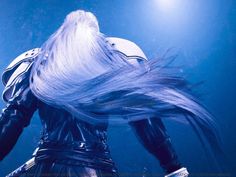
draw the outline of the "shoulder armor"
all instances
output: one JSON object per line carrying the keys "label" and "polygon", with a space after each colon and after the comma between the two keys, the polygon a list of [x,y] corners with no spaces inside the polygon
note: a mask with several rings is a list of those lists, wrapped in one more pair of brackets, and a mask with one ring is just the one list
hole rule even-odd
{"label": "shoulder armor", "polygon": [[39,54],[40,50],[40,48],[36,48],[31,50],[30,50],[20,55],[11,62],[5,70],[2,75],[2,81],[4,85],[5,86],[6,86],[11,77],[16,70],[21,64],[24,64],[24,66],[26,66],[25,64],[30,62]]}
{"label": "shoulder armor", "polygon": [[125,39],[113,37],[110,37],[106,38],[111,44],[115,49],[117,51],[120,53],[121,53],[127,57],[128,57],[129,60],[147,60],[147,58],[146,56],[139,46],[133,42],[130,41]]}
{"label": "shoulder armor", "polygon": [[12,61],[8,67],[5,70],[2,75],[2,81],[5,88],[2,95],[3,100],[7,102],[13,95],[16,90],[16,84],[19,83],[27,83],[28,85],[28,80],[26,81],[24,81],[24,79],[28,79],[28,77],[30,73],[30,69],[32,65],[34,60],[38,55],[40,51],[40,48],[36,48],[31,50],[30,50],[20,55]]}

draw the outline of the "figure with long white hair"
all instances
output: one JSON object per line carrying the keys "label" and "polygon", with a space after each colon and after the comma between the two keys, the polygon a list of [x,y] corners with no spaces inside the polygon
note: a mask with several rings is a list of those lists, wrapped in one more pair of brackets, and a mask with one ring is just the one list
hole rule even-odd
{"label": "figure with long white hair", "polygon": [[213,148],[216,155],[221,152],[216,126],[211,116],[190,93],[190,89],[186,81],[180,76],[173,74],[173,70],[167,68],[164,59],[153,60],[149,61],[141,49],[133,42],[123,39],[106,36],[100,32],[97,19],[92,13],[79,10],[67,15],[64,22],[59,28],[40,48],[36,48],[24,53],[11,62],[2,75],[2,80],[5,87],[3,94],[3,99],[7,104],[1,115],[0,124],[0,156],[1,160],[11,151],[24,128],[30,124],[30,120],[37,109],[43,126],[43,132],[37,148],[29,161],[7,176],[33,177],[56,176],[70,177],[74,176],[83,177],[114,177],[119,175],[111,156],[107,141],[107,128],[109,124],[121,124],[128,123],[132,128],[140,141],[147,150],[157,158],[167,177],[188,177],[188,171],[180,162],[162,121],[164,119],[171,119],[191,126],[204,144],[208,142],[209,146]]}

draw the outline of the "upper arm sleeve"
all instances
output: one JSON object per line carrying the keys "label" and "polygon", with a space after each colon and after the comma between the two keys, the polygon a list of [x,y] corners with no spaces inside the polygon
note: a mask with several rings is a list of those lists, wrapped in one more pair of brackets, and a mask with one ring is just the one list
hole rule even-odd
{"label": "upper arm sleeve", "polygon": [[37,107],[37,101],[35,97],[33,95],[28,87],[23,90],[20,91],[19,95],[16,95],[8,101],[0,116],[0,160],[2,160],[11,150],[14,146],[23,130],[30,122],[32,116]]}
{"label": "upper arm sleeve", "polygon": [[[2,112],[0,116],[0,160],[2,160],[11,150],[14,146],[23,130],[30,122],[32,116],[37,108],[37,99],[32,93],[29,86],[29,79],[30,69],[32,64],[31,61],[26,61],[26,63],[21,63],[10,68],[3,73],[3,84],[6,85],[2,95],[6,105]],[[5,75],[9,73],[12,73],[7,77]],[[21,64],[25,64],[23,68]],[[7,79],[6,82],[4,82],[4,79]]]}

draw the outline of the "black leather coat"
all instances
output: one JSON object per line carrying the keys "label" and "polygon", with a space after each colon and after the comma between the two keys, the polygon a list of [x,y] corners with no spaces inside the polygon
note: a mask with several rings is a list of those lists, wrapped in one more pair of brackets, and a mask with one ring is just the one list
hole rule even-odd
{"label": "black leather coat", "polygon": [[[38,100],[32,93],[29,87],[29,72],[33,58],[38,56],[31,55],[35,51],[31,51],[32,53],[27,55],[32,56],[23,62],[28,65],[24,71],[17,74],[10,84],[5,84],[6,88],[4,91],[3,97],[6,102],[6,107],[2,112],[0,119],[0,160],[2,160],[12,149],[23,130],[30,122],[30,120],[37,109],[43,126],[43,133],[37,150],[34,155],[36,160],[36,164],[20,176],[47,176],[50,174],[56,174],[56,176],[118,176],[117,171],[111,157],[107,142],[107,128],[108,124],[98,125],[96,126],[80,120],[64,110],[52,107]],[[169,173],[178,169],[181,167],[161,119],[155,118],[151,118],[130,123],[138,138],[145,148],[157,158],[166,173]],[[8,75],[3,75],[7,80],[14,75],[15,70]]]}

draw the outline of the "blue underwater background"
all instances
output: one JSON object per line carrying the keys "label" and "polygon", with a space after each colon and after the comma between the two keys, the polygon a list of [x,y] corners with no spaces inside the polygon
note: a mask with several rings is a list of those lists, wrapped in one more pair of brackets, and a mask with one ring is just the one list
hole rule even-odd
{"label": "blue underwater background", "polygon": [[[236,96],[236,1],[231,0],[122,0],[37,0],[0,0],[0,73],[18,55],[29,49],[40,46],[62,23],[66,15],[71,11],[81,9],[91,11],[97,16],[101,31],[108,36],[114,36],[128,39],[138,44],[150,59],[163,56],[167,50],[171,49],[169,53],[177,53],[176,64],[181,66],[181,70],[193,84],[204,80],[204,84],[195,89],[201,94],[201,101],[214,115],[222,136],[224,150],[228,158],[229,169],[222,176],[236,176],[236,134],[236,119],[236,106],[235,102]],[[162,175],[162,170],[157,162],[140,144],[128,125],[109,127],[109,142],[114,160],[121,174],[131,177],[135,176],[144,177]],[[206,156],[196,136],[190,128],[175,122],[167,121],[165,123],[179,157],[182,162],[189,170],[192,176],[217,176],[218,171],[213,163]],[[39,117],[35,114],[30,126],[26,128],[13,150],[0,164],[0,177],[2,177],[15,169],[29,159],[39,140],[41,127]],[[0,85],[1,93],[4,85]],[[5,107],[2,100],[0,106]]]}

